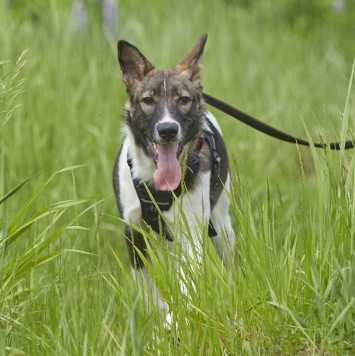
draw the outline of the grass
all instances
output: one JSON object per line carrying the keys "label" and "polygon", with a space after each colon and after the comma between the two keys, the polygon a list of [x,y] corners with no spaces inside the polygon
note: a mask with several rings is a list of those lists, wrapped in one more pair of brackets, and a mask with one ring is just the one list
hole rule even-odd
{"label": "grass", "polygon": [[[120,126],[125,94],[116,59],[116,40],[95,21],[85,30],[76,28],[71,15],[71,1],[17,2],[10,8],[5,1],[0,4],[0,281],[0,353],[11,355],[128,355],[163,354],[219,355],[228,354],[341,355],[354,353],[355,305],[355,249],[354,245],[355,213],[354,153],[350,151],[335,152],[298,147],[271,139],[213,110],[220,122],[232,162],[233,189],[231,193],[232,213],[237,242],[234,269],[226,271],[206,237],[202,271],[196,270],[194,261],[188,260],[182,267],[192,296],[188,299],[180,294],[178,273],[174,272],[165,244],[155,243],[151,245],[152,265],[149,269],[174,315],[172,330],[169,335],[163,327],[164,320],[153,304],[148,311],[145,306],[144,291],[131,277],[123,232],[111,186],[111,171],[121,141]],[[183,0],[178,3],[154,1],[147,6],[135,0],[119,3],[119,36],[138,46],[145,55],[160,68],[169,68],[184,58],[202,33],[209,32],[203,76],[204,90],[284,131],[316,141],[331,141],[354,137],[353,22],[354,6],[350,3],[346,12],[336,14],[317,3],[310,18],[307,7],[287,6],[278,1],[249,2],[215,1],[191,3]],[[146,232],[147,242],[154,238]]]}

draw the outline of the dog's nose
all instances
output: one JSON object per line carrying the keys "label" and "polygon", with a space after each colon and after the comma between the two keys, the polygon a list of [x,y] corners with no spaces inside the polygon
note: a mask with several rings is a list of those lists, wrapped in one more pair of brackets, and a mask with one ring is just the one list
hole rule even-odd
{"label": "dog's nose", "polygon": [[166,140],[170,140],[174,138],[177,135],[179,128],[178,124],[175,122],[162,122],[157,125],[157,130],[160,137]]}

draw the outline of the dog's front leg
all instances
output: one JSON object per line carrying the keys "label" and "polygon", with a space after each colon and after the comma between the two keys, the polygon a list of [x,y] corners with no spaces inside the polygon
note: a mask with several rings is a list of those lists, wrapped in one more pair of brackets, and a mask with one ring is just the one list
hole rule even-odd
{"label": "dog's front leg", "polygon": [[[128,252],[130,260],[133,277],[136,283],[143,286],[147,285],[151,292],[154,303],[158,306],[160,310],[166,312],[168,308],[166,303],[162,299],[156,285],[149,274],[138,251],[142,254],[143,257],[149,260],[149,256],[147,254],[147,248],[146,243],[142,234],[136,231],[128,226],[126,226],[126,231],[125,231],[127,238],[126,243],[127,241]],[[145,297],[147,306],[149,305],[147,296]]]}
{"label": "dog's front leg", "polygon": [[145,268],[144,263],[140,255],[137,250],[142,254],[145,258],[147,254],[146,249],[147,249],[145,241],[143,235],[127,226],[126,225],[125,234],[128,240],[126,240],[128,252],[132,268],[135,270],[141,270]]}
{"label": "dog's front leg", "polygon": [[210,220],[217,234],[217,235],[210,238],[215,245],[218,253],[225,265],[229,270],[233,270],[233,266],[235,243],[235,235],[232,224],[231,217],[229,212],[230,204],[230,199],[228,195],[228,191],[230,190],[230,178],[228,174],[224,189],[221,193],[214,207],[211,212]]}
{"label": "dog's front leg", "polygon": [[[174,202],[171,210],[163,213],[166,220],[170,225],[175,227],[175,232],[174,236],[176,241],[168,243],[170,249],[174,258],[175,267],[179,274],[180,280],[180,290],[187,298],[189,304],[191,300],[191,291],[197,292],[196,282],[202,270],[204,226],[206,229],[210,216],[210,207],[209,190],[210,172],[202,173],[198,178],[195,187]],[[166,322],[165,327],[170,330],[174,323],[173,316],[170,312],[166,316]],[[176,322],[174,327],[178,328]]]}
{"label": "dog's front leg", "polygon": [[[182,278],[180,282],[182,292],[188,296],[188,285],[182,264],[191,266],[191,271],[195,277],[201,272],[201,268],[203,253],[203,244],[204,230],[210,218],[210,198],[209,193],[210,171],[199,174],[195,187],[175,201],[170,211],[164,214],[167,221],[176,227],[176,233],[177,243],[182,252],[174,251],[178,256],[175,260],[176,267],[179,271]],[[196,289],[195,285],[192,281],[192,287]],[[171,247],[173,244],[169,244]]]}

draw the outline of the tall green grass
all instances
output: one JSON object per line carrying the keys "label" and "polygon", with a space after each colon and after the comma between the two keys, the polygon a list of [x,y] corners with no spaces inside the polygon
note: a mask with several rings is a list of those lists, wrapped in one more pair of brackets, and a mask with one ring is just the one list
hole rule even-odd
{"label": "tall green grass", "polygon": [[[2,152],[0,167],[2,186],[0,190],[0,221],[1,225],[0,238],[0,322],[1,326],[0,349],[3,354],[24,354],[22,347],[11,341],[18,335],[27,340],[32,340],[37,343],[48,344],[33,329],[25,325],[27,316],[37,293],[42,293],[47,287],[41,285],[42,279],[40,272],[43,266],[56,259],[64,252],[70,249],[61,247],[57,242],[62,235],[68,235],[69,231],[79,234],[81,230],[87,229],[79,224],[80,218],[97,204],[94,197],[82,199],[69,199],[44,205],[45,196],[51,183],[57,180],[59,175],[71,172],[80,167],[71,167],[59,170],[52,175],[37,187],[34,192],[28,189],[30,182],[39,179],[44,173],[31,177],[19,182],[15,187],[10,187],[8,182],[9,170],[11,163],[11,147],[7,146],[2,131],[12,118],[19,105],[16,101],[23,91],[25,79],[22,75],[22,71],[25,64],[25,52],[23,52],[14,65],[7,66],[5,62],[0,63],[0,67],[2,75],[0,84],[1,88],[0,99],[1,109],[0,113],[1,127],[0,133]],[[21,194],[28,195],[27,200],[21,204],[13,204],[14,198]],[[36,311],[35,318],[39,318],[40,311]],[[82,207],[90,202],[90,206]]]}
{"label": "tall green grass", "polygon": [[[144,234],[150,244],[151,264],[146,265],[174,315],[170,334],[164,327],[165,318],[153,304],[147,310],[144,295],[152,302],[153,296],[134,281],[130,273],[123,232],[111,186],[112,167],[121,140],[120,127],[125,95],[116,58],[116,41],[95,21],[85,30],[76,28],[71,11],[72,1],[19,2],[12,8],[5,2],[0,3],[0,60],[1,64],[0,153],[0,253],[0,349],[2,354],[61,355],[100,355],[187,354],[191,355],[256,354],[353,354],[355,320],[354,241],[354,152],[309,149],[285,144],[264,136],[215,111],[223,130],[232,164],[231,212],[237,239],[234,268],[226,271],[209,240],[204,236],[205,253],[201,271],[186,255],[182,267],[190,293],[189,299],[180,293],[179,278],[164,243],[158,243],[148,232]],[[183,0],[178,3],[155,1],[146,4],[126,0],[119,3],[119,36],[138,46],[147,57],[160,68],[170,68],[184,58],[202,33],[210,32],[204,59],[203,83],[204,90],[295,136],[327,141],[354,137],[353,70],[353,4],[341,15],[323,9],[316,22],[306,12],[298,11],[294,1],[290,7],[278,1],[249,2],[213,1],[193,3]],[[177,256],[184,255],[176,241]]]}

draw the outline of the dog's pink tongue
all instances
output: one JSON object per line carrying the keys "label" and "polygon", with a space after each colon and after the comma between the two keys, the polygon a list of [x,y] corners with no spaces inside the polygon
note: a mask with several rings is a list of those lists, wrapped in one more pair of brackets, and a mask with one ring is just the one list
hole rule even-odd
{"label": "dog's pink tongue", "polygon": [[158,156],[157,169],[153,176],[155,182],[159,190],[163,191],[167,191],[174,190],[178,187],[181,181],[182,173],[180,165],[177,159],[177,143],[169,143],[171,144],[157,145]]}

